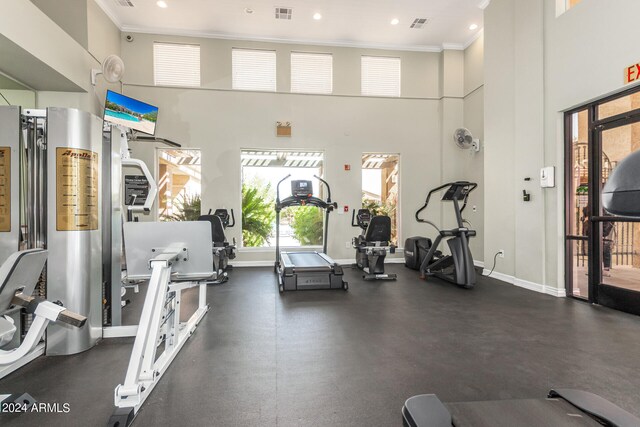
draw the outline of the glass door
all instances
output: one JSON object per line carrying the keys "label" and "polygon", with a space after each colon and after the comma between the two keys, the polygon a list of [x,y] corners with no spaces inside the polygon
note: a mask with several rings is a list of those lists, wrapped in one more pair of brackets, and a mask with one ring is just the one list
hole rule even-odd
{"label": "glass door", "polygon": [[[598,231],[596,246],[598,250],[599,265],[595,267],[598,300],[599,304],[629,312],[640,314],[640,223],[632,220],[611,216],[599,206],[599,216],[594,223],[594,231]],[[640,117],[629,117],[597,128],[595,137],[602,155],[599,175],[600,191],[607,181],[612,170],[628,155],[640,149]]]}
{"label": "glass door", "polygon": [[[630,154],[640,149],[640,88],[635,88],[568,112],[565,116],[566,141],[565,164],[565,243],[565,266],[567,295],[605,306],[640,315],[640,219],[612,216],[603,210],[601,200],[602,189],[618,164]],[[637,212],[640,217],[640,205]]]}

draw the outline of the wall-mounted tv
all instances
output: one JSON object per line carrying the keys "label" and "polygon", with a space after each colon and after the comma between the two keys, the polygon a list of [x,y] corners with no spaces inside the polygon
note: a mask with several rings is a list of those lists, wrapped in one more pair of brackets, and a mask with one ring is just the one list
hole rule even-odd
{"label": "wall-mounted tv", "polygon": [[104,120],[111,123],[124,126],[154,136],[158,112],[158,107],[148,104],[109,90],[107,92],[104,113]]}

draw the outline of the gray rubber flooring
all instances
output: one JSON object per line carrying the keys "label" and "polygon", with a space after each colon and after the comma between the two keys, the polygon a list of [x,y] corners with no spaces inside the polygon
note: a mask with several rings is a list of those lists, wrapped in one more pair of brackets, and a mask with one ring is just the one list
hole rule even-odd
{"label": "gray rubber flooring", "polygon": [[[234,269],[229,283],[209,288],[208,299],[212,308],[144,405],[133,426],[401,426],[401,407],[405,399],[415,394],[435,393],[448,402],[543,397],[551,387],[575,387],[599,394],[640,416],[640,318],[569,299],[562,299],[531,292],[487,278],[480,278],[476,289],[464,290],[437,280],[419,281],[416,273],[398,265],[388,265],[388,271],[399,274],[396,282],[363,282],[356,270],[346,269],[350,291],[308,291],[278,295],[275,276],[270,268]],[[1,426],[104,426],[113,410],[113,387],[123,381],[133,339],[104,340],[91,351],[68,357],[44,357],[0,381],[1,392],[28,392],[43,402],[70,403],[70,413],[2,415]]]}

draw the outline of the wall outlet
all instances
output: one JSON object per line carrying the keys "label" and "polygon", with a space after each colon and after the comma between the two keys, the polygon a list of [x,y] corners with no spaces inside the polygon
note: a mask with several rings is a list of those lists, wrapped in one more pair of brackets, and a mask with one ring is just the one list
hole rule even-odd
{"label": "wall outlet", "polygon": [[501,258],[504,258],[505,256],[505,251],[502,249],[501,248],[498,252],[498,256]]}
{"label": "wall outlet", "polygon": [[346,248],[351,248],[351,243],[352,243],[351,241],[347,241],[345,245]]}

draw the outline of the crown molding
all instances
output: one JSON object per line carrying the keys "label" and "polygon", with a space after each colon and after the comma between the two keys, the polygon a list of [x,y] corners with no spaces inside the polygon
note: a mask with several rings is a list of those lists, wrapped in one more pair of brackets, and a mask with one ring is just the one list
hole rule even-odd
{"label": "crown molding", "polygon": [[[339,40],[333,41],[310,39],[291,39],[272,37],[266,37],[228,33],[220,33],[179,29],[167,29],[151,27],[142,27],[126,25],[122,23],[112,9],[107,4],[108,0],[94,0],[97,4],[121,32],[187,37],[245,41],[277,43],[284,44],[309,45],[383,50],[439,53],[445,50],[465,50],[482,35],[484,29],[481,29],[465,43],[444,43],[440,46],[426,45],[408,45],[346,41]],[[489,4],[491,0],[485,0],[478,6],[483,9]]]}
{"label": "crown molding", "polygon": [[404,51],[427,52],[438,53],[442,51],[442,47],[438,46],[424,45],[407,45],[376,43],[369,43],[353,41],[340,41],[342,40],[331,41],[311,39],[304,39],[251,36],[228,33],[219,33],[195,31],[179,29],[173,29],[169,30],[160,28],[131,26],[125,25],[120,28],[122,32],[188,37],[260,42],[287,44],[308,45],[370,49]]}
{"label": "crown molding", "polygon": [[484,29],[482,28],[471,38],[464,44],[464,48],[465,50],[471,45],[484,34]]}
{"label": "crown molding", "polygon": [[464,50],[464,44],[456,43],[443,43],[442,46],[442,50]]}
{"label": "crown molding", "polygon": [[491,2],[491,0],[483,0],[478,6],[479,8],[483,10],[487,8]]}
{"label": "crown molding", "polygon": [[107,0],[94,0],[95,2],[116,26],[121,32],[122,30],[122,24],[116,14],[111,10],[109,6],[107,6]]}

